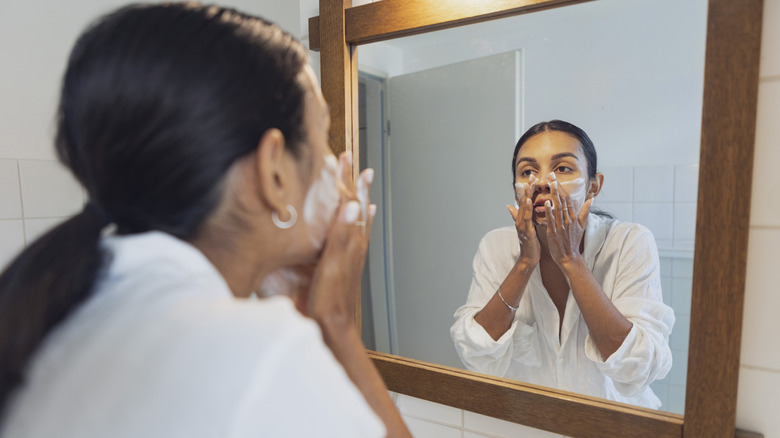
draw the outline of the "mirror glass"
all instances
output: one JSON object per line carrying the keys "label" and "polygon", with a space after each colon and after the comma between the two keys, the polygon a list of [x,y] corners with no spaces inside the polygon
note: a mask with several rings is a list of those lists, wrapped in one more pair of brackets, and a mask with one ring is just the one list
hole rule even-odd
{"label": "mirror glass", "polygon": [[623,221],[642,224],[652,231],[658,249],[663,301],[674,309],[675,321],[669,342],[674,362],[667,376],[650,384],[663,410],[683,414],[691,299],[707,1],[643,0],[602,0],[363,46],[358,48],[361,166],[377,170],[371,199],[379,205],[363,280],[363,337],[369,349],[467,370],[457,353],[450,332],[456,310],[466,302],[473,275],[472,264],[481,239],[491,230],[514,224],[505,206],[514,202],[511,167],[513,149],[519,137],[535,123],[556,119],[566,120],[582,128],[594,142],[598,156],[598,171],[605,175],[603,188],[593,205]]}

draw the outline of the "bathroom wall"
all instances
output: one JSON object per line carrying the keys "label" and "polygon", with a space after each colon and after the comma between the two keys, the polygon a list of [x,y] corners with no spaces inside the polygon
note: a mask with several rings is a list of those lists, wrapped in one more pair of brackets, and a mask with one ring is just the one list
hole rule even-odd
{"label": "bathroom wall", "polygon": [[[83,201],[83,194],[54,161],[51,142],[56,90],[68,51],[79,30],[94,16],[124,2],[117,0],[73,0],[66,2],[35,0],[0,1],[0,51],[5,55],[0,70],[0,266],[4,266],[12,254],[43,229],[75,211]],[[737,417],[738,427],[761,432],[768,438],[780,438],[780,350],[776,337],[780,330],[779,308],[780,260],[780,176],[775,163],[780,162],[780,125],[774,122],[780,117],[780,25],[780,0],[765,0],[761,74],[755,162],[753,181],[749,251]],[[396,402],[417,438],[466,438],[499,437],[552,438],[556,435],[414,398],[399,396]],[[307,34],[306,20],[317,13],[317,0],[243,0],[228,2],[246,10],[266,15],[296,34]]]}

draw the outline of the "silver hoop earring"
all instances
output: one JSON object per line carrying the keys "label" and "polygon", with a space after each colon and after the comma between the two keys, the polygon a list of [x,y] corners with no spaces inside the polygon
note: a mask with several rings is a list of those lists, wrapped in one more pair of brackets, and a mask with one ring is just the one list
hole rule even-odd
{"label": "silver hoop earring", "polygon": [[291,217],[286,221],[281,221],[276,211],[272,211],[272,221],[278,228],[283,229],[287,229],[291,227],[296,223],[297,219],[297,212],[295,208],[289,203],[286,207]]}

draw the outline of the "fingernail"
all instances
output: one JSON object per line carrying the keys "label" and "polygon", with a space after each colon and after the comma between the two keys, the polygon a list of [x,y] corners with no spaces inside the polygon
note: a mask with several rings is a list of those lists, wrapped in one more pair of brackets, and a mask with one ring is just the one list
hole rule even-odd
{"label": "fingernail", "polygon": [[348,223],[354,223],[357,219],[360,213],[360,204],[355,201],[351,201],[347,203],[347,204],[344,210],[344,221]]}
{"label": "fingernail", "polygon": [[556,179],[556,177],[554,173],[552,172],[548,175],[548,179],[549,179],[553,181],[557,180]]}
{"label": "fingernail", "polygon": [[369,169],[364,170],[364,178],[367,183],[372,183],[374,178],[374,170],[371,168],[367,168]]}
{"label": "fingernail", "polygon": [[545,201],[545,206],[548,207],[552,208],[552,204],[550,200],[546,200],[548,201]]}
{"label": "fingernail", "polygon": [[376,215],[377,209],[377,205],[375,204],[371,204],[368,209],[370,217],[372,218]]}

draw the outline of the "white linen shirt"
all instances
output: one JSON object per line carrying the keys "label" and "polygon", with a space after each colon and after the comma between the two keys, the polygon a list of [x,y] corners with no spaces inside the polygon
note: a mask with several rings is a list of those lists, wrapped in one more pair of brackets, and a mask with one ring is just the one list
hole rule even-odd
{"label": "white linen shirt", "polygon": [[654,380],[664,378],[673,363],[668,341],[674,321],[673,310],[663,303],[657,249],[651,232],[641,225],[628,223],[591,214],[586,223],[583,256],[587,265],[613,304],[634,325],[622,345],[605,360],[590,337],[587,325],[571,292],[568,296],[559,340],[559,314],[542,282],[539,266],[535,268],[521,299],[511,327],[496,342],[473,317],[484,307],[510,272],[520,254],[520,246],[515,226],[503,227],[489,232],[481,241],[473,263],[473,277],[466,304],[457,309],[451,335],[461,359],[469,370],[656,409],[662,404],[649,387]]}
{"label": "white linen shirt", "polygon": [[323,342],[319,328],[312,320],[302,317],[287,297],[252,300],[236,299],[217,270],[197,248],[159,231],[137,235],[105,238],[102,243],[112,259],[94,294],[48,336],[31,361],[26,381],[12,399],[0,435],[4,438],[51,437],[105,438],[146,437],[384,437],[384,427]]}

